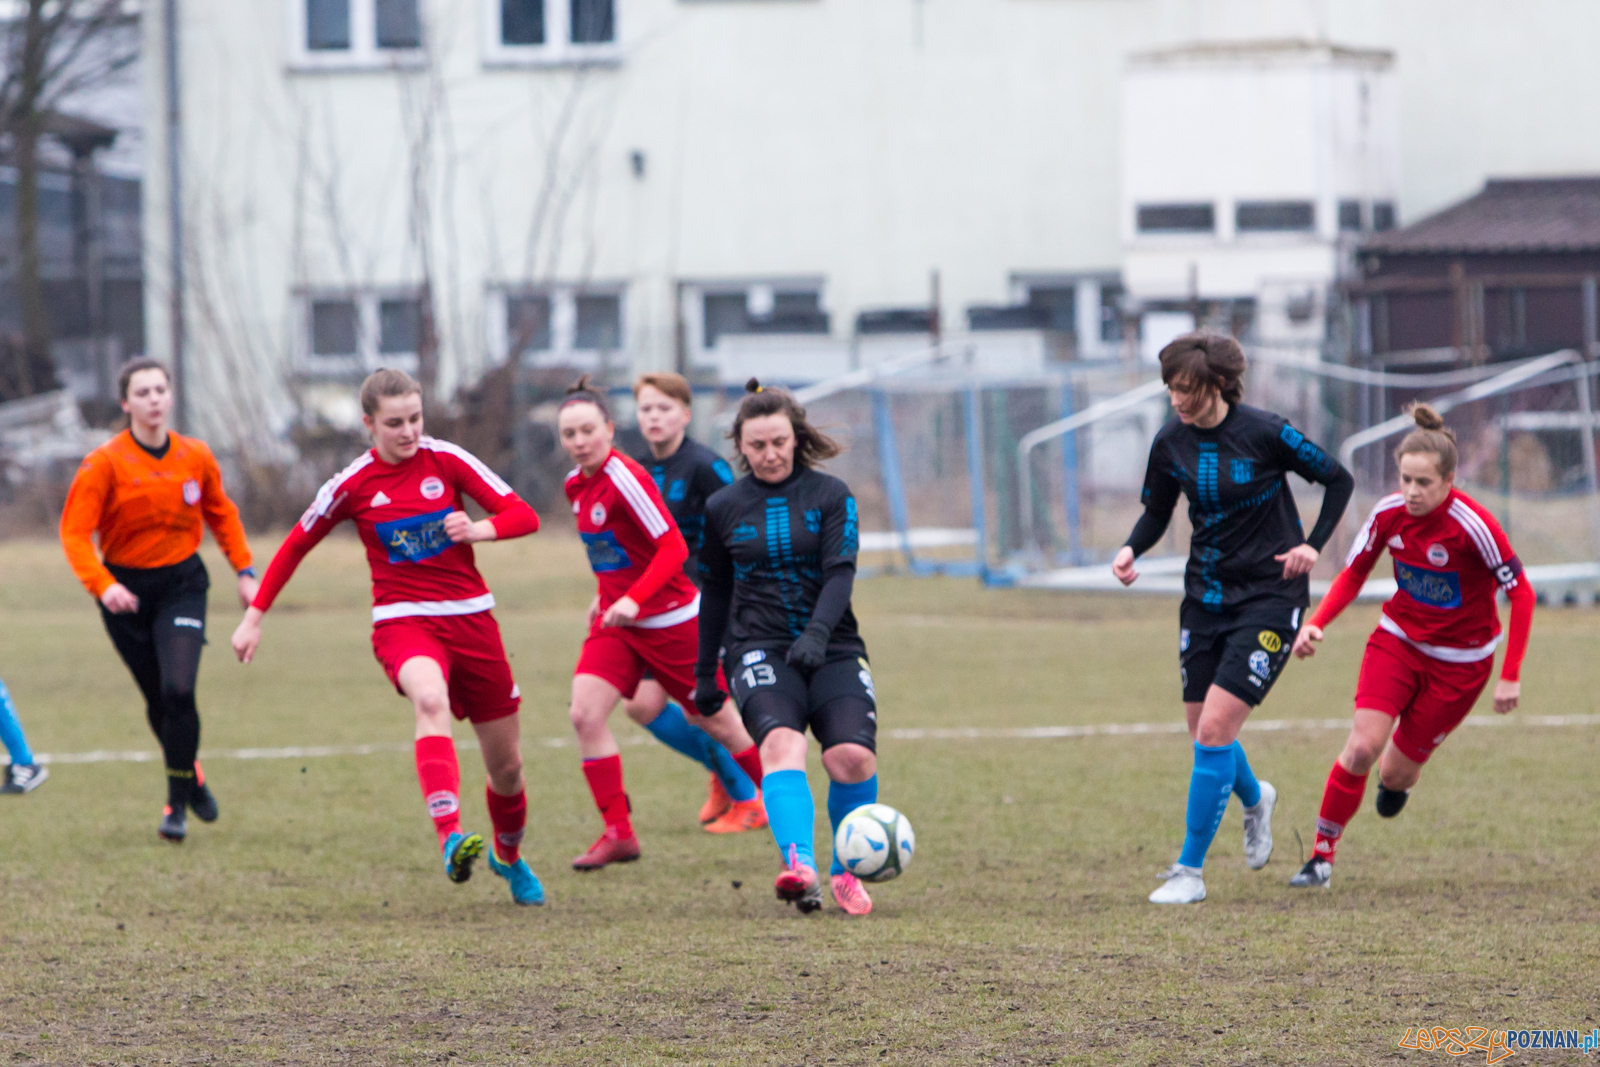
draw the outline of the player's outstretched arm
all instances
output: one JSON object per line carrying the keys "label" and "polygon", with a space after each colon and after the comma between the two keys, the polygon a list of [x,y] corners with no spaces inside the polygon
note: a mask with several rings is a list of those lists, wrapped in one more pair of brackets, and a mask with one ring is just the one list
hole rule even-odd
{"label": "player's outstretched arm", "polygon": [[1508,627],[1506,650],[1500,677],[1494,690],[1494,705],[1496,713],[1505,714],[1517,709],[1520,703],[1520,668],[1527,646],[1536,599],[1536,595],[1524,573],[1517,573],[1507,593],[1511,608],[1511,615]]}
{"label": "player's outstretched arm", "polygon": [[1170,523],[1181,489],[1164,458],[1163,441],[1159,438],[1152,447],[1141,497],[1144,509],[1124,546],[1118,552],[1112,564],[1113,575],[1126,587],[1139,578],[1133,562],[1158,542]]}

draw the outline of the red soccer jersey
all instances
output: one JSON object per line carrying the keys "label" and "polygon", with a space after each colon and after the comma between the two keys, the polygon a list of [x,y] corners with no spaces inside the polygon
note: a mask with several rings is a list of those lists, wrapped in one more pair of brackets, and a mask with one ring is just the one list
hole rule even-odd
{"label": "red soccer jersey", "polygon": [[[688,549],[651,476],[637,463],[613,449],[601,470],[592,477],[575,468],[565,479],[565,492],[572,505],[579,532],[598,582],[601,613],[624,596],[630,596],[641,606],[634,625],[646,628],[662,628],[697,617],[700,593],[681,570]],[[672,561],[670,573],[657,564],[658,557]]]}
{"label": "red soccer jersey", "polygon": [[1501,631],[1495,597],[1496,586],[1511,594],[1524,582],[1521,565],[1493,514],[1459,490],[1452,490],[1446,500],[1424,517],[1411,517],[1399,493],[1381,499],[1366,521],[1346,561],[1346,568],[1363,582],[1386,547],[1390,552],[1399,589],[1383,608],[1380,626],[1432,657],[1457,662],[1473,662],[1493,655]]}
{"label": "red soccer jersey", "polygon": [[372,448],[324,484],[269,566],[253,605],[265,612],[305,554],[343,520],[353,520],[367,552],[372,578],[374,623],[409,616],[465,615],[492,609],[495,600],[475,566],[472,546],[452,542],[444,531],[444,519],[469,497],[492,514],[500,538],[520,536],[538,529],[538,517],[489,466],[456,445],[424,436],[415,455],[400,464],[385,463]]}

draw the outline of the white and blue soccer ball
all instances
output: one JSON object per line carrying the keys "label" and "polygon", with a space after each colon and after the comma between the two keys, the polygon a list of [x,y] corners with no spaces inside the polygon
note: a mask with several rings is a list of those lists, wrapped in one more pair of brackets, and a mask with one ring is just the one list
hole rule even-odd
{"label": "white and blue soccer ball", "polygon": [[846,870],[867,882],[884,882],[898,877],[911,862],[915,848],[915,835],[909,820],[892,807],[880,804],[867,804],[852,810],[841,822],[835,836],[835,852]]}

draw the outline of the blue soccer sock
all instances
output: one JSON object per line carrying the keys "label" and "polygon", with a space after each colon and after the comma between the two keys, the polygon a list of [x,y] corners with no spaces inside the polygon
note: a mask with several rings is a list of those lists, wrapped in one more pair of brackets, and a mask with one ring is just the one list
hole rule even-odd
{"label": "blue soccer sock", "polygon": [[[875,803],[878,795],[878,780],[875,774],[867,780],[853,784],[830,782],[827,806],[834,837],[836,838],[840,824],[850,812],[863,805]],[[834,851],[829,875],[845,874],[845,869]]]}
{"label": "blue soccer sock", "polygon": [[752,800],[756,793],[755,786],[722,745],[690,723],[680,706],[675,702],[668,702],[660,714],[645,727],[662,743],[706,767],[717,776],[734,801]]}
{"label": "blue soccer sock", "polygon": [[1219,826],[1236,778],[1235,745],[1216,747],[1194,743],[1194,760],[1187,808],[1185,841],[1178,863],[1196,869],[1202,868],[1211,843]]}
{"label": "blue soccer sock", "polygon": [[784,770],[767,773],[763,778],[762,790],[769,826],[783,861],[787,864],[790,847],[794,846],[799,860],[816,868],[813,846],[815,807],[805,772],[801,770]]}
{"label": "blue soccer sock", "polygon": [[1260,786],[1240,742],[1236,740],[1232,746],[1235,753],[1235,777],[1233,782],[1232,791],[1241,801],[1245,807],[1255,807],[1260,801]]}
{"label": "blue soccer sock", "polygon": [[21,766],[31,766],[34,762],[34,757],[28,744],[9,692],[4,683],[0,680],[0,741],[8,751],[12,763]]}

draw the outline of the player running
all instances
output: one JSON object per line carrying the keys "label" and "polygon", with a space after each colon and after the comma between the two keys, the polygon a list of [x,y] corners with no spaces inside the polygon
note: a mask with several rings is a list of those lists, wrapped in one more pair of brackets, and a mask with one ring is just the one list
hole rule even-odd
{"label": "player running", "polygon": [[1327,626],[1355,599],[1386,546],[1393,561],[1398,590],[1383,608],[1378,627],[1368,639],[1357,683],[1353,728],[1325,783],[1312,859],[1289,881],[1295,887],[1329,886],[1336,848],[1350,819],[1358,811],[1371,767],[1378,763],[1377,813],[1389,819],[1400,813],[1428,758],[1469,713],[1491,675],[1500,628],[1494,593],[1503,588],[1511,604],[1509,639],[1493,698],[1496,713],[1514,711],[1520,700],[1519,674],[1531,627],[1536,596],[1504,532],[1490,512],[1453,485],[1458,458],[1455,437],[1432,407],[1417,403],[1408,410],[1417,424],[1395,451],[1402,491],[1380,499],[1362,528],[1343,569],[1294,642],[1293,652],[1301,658],[1313,656]]}
{"label": "player running", "polygon": [[99,602],[103,624],[145,699],[148,721],[163,750],[168,796],[157,832],[174,843],[185,840],[187,810],[208,823],[218,818],[218,805],[196,758],[201,733],[195,686],[205,637],[208,573],[198,553],[203,526],[208,527],[235,572],[241,605],[248,604],[258,588],[248,543],[236,506],[225,493],[218,464],[205,442],[170,431],[168,423],[174,400],[166,368],[154,359],[141,358],[126,363],[119,374],[119,397],[130,426],[85,457],[69,488],[60,527],[62,546],[75,575]]}
{"label": "player running", "polygon": [[[613,449],[614,425],[603,396],[590,388],[586,374],[569,390],[557,413],[560,442],[577,465],[564,484],[599,590],[589,612],[589,630],[573,675],[570,716],[578,739],[583,771],[605,826],[599,840],[572,861],[575,870],[586,871],[639,858],[640,846],[630,820],[631,805],[624,788],[620,751],[607,719],[622,697],[636,695],[645,670],[650,671],[669,695],[688,707],[693,686],[699,592],[681,571],[688,548],[652,479],[637,463]],[[725,747],[753,782],[761,779],[761,764],[757,749],[737,715],[720,704],[700,708],[699,726]]]}
{"label": "player running", "polygon": [[[435,828],[447,878],[465,883],[485,846],[480,834],[465,832],[461,824],[459,768],[450,717],[470,721],[477,736],[487,773],[486,802],[495,838],[487,858],[492,872],[508,881],[513,901],[526,906],[544,903],[543,887],[520,854],[527,811],[519,737],[519,697],[492,609],[496,601],[475,566],[472,544],[524,536],[538,530],[538,516],[500,477],[464,448],[423,435],[422,389],[407,373],[381,368],[363,382],[360,394],[364,423],[375,445],[327,482],[278,550],[231,641],[239,660],[248,664],[259,646],[264,615],[306,554],[343,520],[352,520],[366,549],[373,582],[373,651],[393,686],[413,703],[415,719],[414,757],[421,791]],[[462,508],[465,495],[491,514],[474,522]]]}
{"label": "player running", "polygon": [[[1133,561],[1161,539],[1181,493],[1188,498],[1192,533],[1180,619],[1180,679],[1194,757],[1187,807],[1185,841],[1178,861],[1164,873],[1165,883],[1148,897],[1155,904],[1183,904],[1206,899],[1202,867],[1232,792],[1244,805],[1244,852],[1250,869],[1264,868],[1272,851],[1271,817],[1277,793],[1270,783],[1256,780],[1237,735],[1250,712],[1266,697],[1285,663],[1309,598],[1308,576],[1353,493],[1353,477],[1279,415],[1240,404],[1246,361],[1237,340],[1203,331],[1179,337],[1160,351],[1161,371],[1177,418],[1163,426],[1153,442],[1142,497],[1145,510],[1113,564],[1113,573],[1126,586],[1138,578]],[[1325,486],[1320,515],[1310,535],[1305,537],[1286,477],[1290,471]]]}
{"label": "player running", "polygon": [[0,742],[7,750],[10,760],[4,784],[0,786],[0,794],[25,794],[39,787],[49,776],[48,768],[36,762],[19,719],[8,688],[0,680]]}
{"label": "player running", "polygon": [[[765,806],[783,866],[774,886],[779,897],[807,913],[821,908],[822,899],[813,847],[814,803],[806,775],[808,726],[822,747],[822,762],[830,780],[827,809],[834,829],[851,810],[877,801],[875,694],[866,652],[850,605],[858,544],[857,504],[846,483],[813,467],[840,452],[837,445],[807,422],[804,409],[786,392],[766,390],[751,378],[730,433],[746,476],[713,496],[707,506],[701,570],[704,581],[695,695],[703,711],[722,704],[716,669],[722,658],[744,721],[761,746]],[[845,870],[835,854],[830,871],[833,897],[851,915],[867,915],[873,905],[860,880]]]}
{"label": "player running", "polygon": [[[639,428],[649,448],[633,458],[650,473],[686,543],[688,554],[682,571],[698,586],[698,555],[703,536],[705,502],[711,494],[734,480],[729,464],[710,449],[686,436],[691,417],[692,394],[688,381],[681,374],[653,373],[640,376],[633,385]],[[709,795],[698,816],[708,833],[730,833],[766,827],[766,815],[756,787],[723,746],[695,727],[648,670],[635,693],[623,704],[627,715],[665,744],[709,769]]]}

